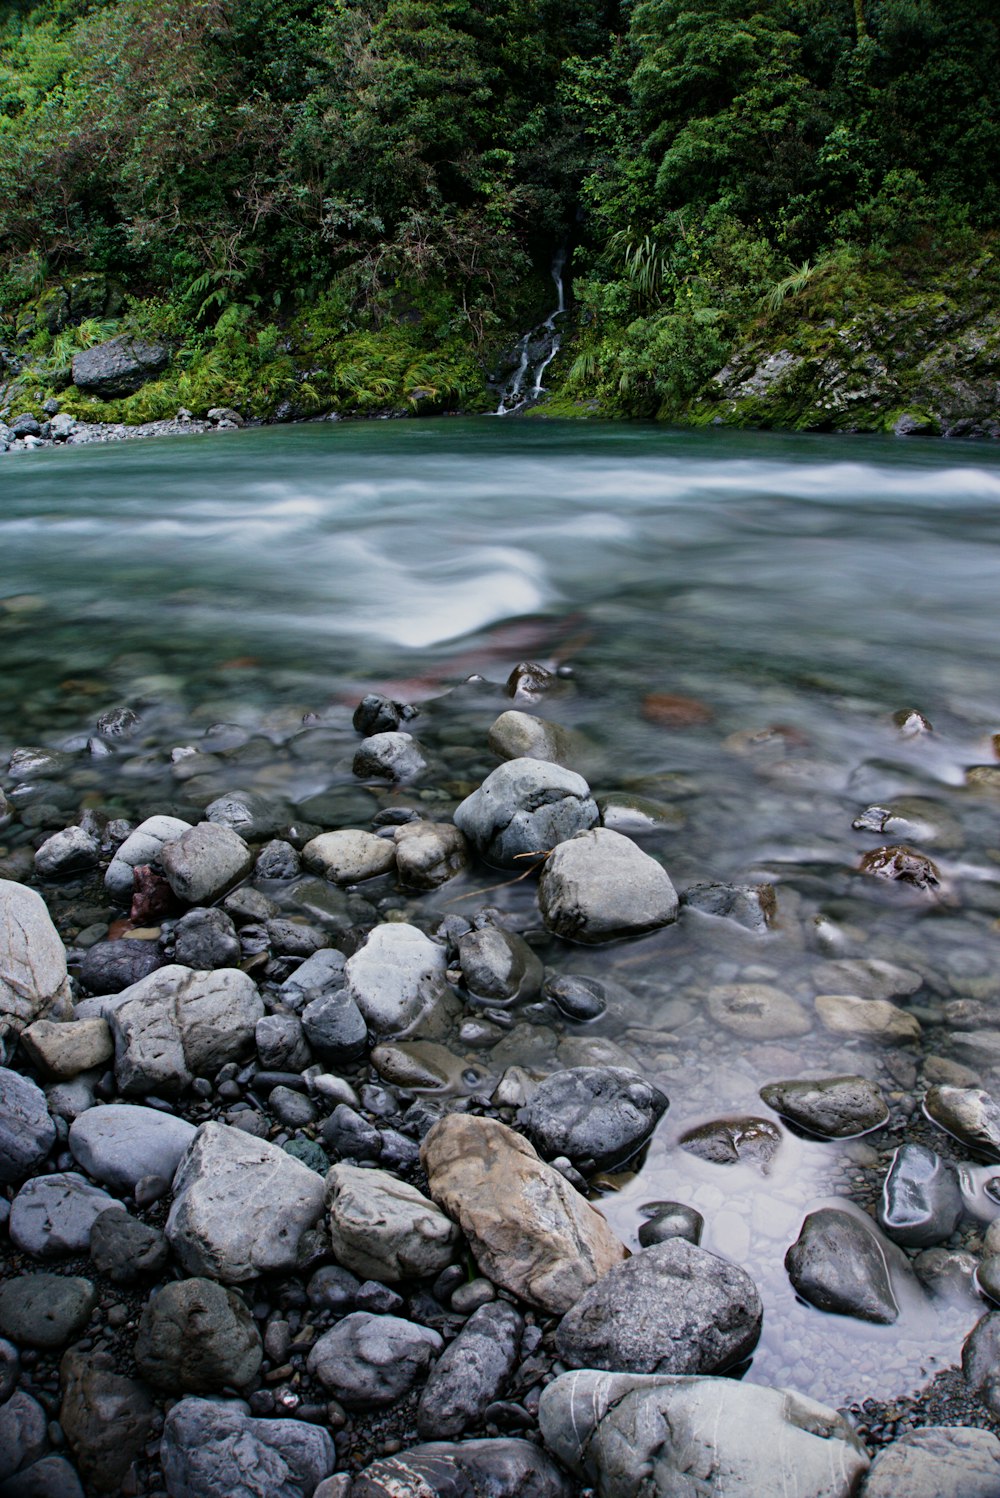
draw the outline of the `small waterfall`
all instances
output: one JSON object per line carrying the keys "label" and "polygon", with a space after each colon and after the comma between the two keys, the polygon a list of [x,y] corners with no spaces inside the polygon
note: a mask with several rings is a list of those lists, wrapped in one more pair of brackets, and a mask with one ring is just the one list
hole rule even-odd
{"label": "small waterfall", "polygon": [[551,274],[557,290],[557,305],[541,323],[523,335],[513,350],[513,355],[517,362],[512,373],[500,389],[499,403],[494,414],[500,416],[516,413],[541,397],[545,390],[542,380],[545,372],[559,351],[561,340],[555,321],[565,313],[565,294],[563,276],[566,254],[561,248],[552,263]]}

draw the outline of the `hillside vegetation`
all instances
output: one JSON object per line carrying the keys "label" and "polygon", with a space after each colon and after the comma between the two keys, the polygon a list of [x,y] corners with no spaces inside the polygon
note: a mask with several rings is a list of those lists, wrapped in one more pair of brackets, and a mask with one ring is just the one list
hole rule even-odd
{"label": "hillside vegetation", "polygon": [[[82,418],[142,421],[226,404],[251,417],[490,408],[488,381],[519,334],[552,309],[551,263],[565,254],[571,291],[563,349],[546,376],[551,396],[536,411],[825,427],[990,431],[997,414],[1000,180],[1000,24],[991,0],[375,0],[48,0],[0,6],[0,411],[37,413],[47,400]],[[129,397],[103,402],[71,385],[73,353],[122,332],[167,345],[170,366]]]}

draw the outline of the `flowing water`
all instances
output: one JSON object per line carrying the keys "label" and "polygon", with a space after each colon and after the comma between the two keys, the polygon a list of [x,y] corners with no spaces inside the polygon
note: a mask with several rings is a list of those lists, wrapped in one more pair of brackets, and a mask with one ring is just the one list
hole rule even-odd
{"label": "flowing water", "polygon": [[[1000,454],[989,446],[483,420],[315,425],[9,456],[0,462],[0,765],[19,745],[64,749],[69,757],[20,785],[0,775],[23,817],[0,835],[8,850],[94,805],[116,816],[171,809],[190,816],[223,790],[251,787],[284,799],[301,822],[363,826],[380,805],[410,798],[441,817],[494,765],[485,732],[507,701],[487,683],[446,690],[474,673],[501,683],[519,659],[559,666],[562,685],[535,708],[586,736],[585,769],[596,793],[641,795],[654,806],[636,833],[682,889],[701,880],[775,884],[779,921],[765,936],[693,910],[656,936],[595,951],[538,939],[547,964],[622,985],[606,1016],[587,1028],[520,1023],[478,1062],[492,1076],[516,1061],[548,1067],[622,1052],[662,1086],[672,1101],[643,1165],[601,1204],[631,1243],[645,1202],[679,1198],[704,1212],[705,1246],[745,1264],[763,1288],[765,1331],[747,1377],[832,1399],[905,1392],[954,1360],[982,1302],[930,1298],[901,1274],[899,1323],[878,1329],[798,1303],[781,1266],[806,1210],[839,1197],[870,1207],[895,1144],[931,1135],[918,1110],[926,1058],[949,1057],[980,1071],[975,1041],[952,1034],[956,1000],[976,1014],[965,1029],[1000,1029],[988,1016],[1000,1001],[1000,800],[964,781],[969,766],[995,763],[991,735],[1000,730],[996,613],[1000,554]],[[921,1044],[890,1047],[828,1033],[818,1021],[804,1039],[739,1039],[710,1022],[704,997],[715,983],[765,982],[811,1002],[828,985],[820,964],[837,956],[882,958],[919,972],[924,985],[906,1004],[924,1026]],[[880,1082],[894,1113],[889,1127],[863,1141],[817,1142],[787,1132],[771,1169],[701,1163],[676,1145],[691,1123],[748,1113],[769,1117],[757,1090],[773,1079],[860,1071]],[[404,792],[374,792],[353,782],[351,706],[372,688],[424,704],[412,727],[431,755],[426,780]],[[931,899],[859,875],[860,856],[887,839],[851,827],[864,808],[904,802],[913,840],[942,870],[944,894]],[[538,928],[532,885],[480,870],[413,904],[420,920],[478,908],[489,895],[526,929]],[[102,760],[85,749],[98,713],[120,703],[141,712],[141,733]],[[906,738],[891,715],[919,708],[935,731]],[[289,903],[322,919],[322,897],[308,880]],[[955,1243],[974,1244],[982,1225],[971,1215]],[[934,1147],[963,1159],[939,1132]]]}

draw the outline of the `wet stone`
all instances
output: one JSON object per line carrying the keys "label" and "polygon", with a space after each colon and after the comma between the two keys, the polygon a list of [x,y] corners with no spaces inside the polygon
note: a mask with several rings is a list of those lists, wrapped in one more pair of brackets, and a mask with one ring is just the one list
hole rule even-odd
{"label": "wet stone", "polygon": [[878,999],[865,999],[855,995],[833,994],[819,994],[815,1000],[816,1011],[824,1027],[836,1034],[866,1037],[884,1044],[906,1043],[918,1040],[921,1034],[921,1024],[915,1016],[887,1001]]}
{"label": "wet stone", "polygon": [[418,715],[418,709],[408,704],[400,703],[379,694],[368,694],[361,700],[353,714],[353,726],[355,730],[369,736],[396,731],[402,722],[410,721]]}
{"label": "wet stone", "polygon": [[718,883],[704,883],[691,886],[682,895],[682,903],[689,908],[714,916],[729,919],[748,930],[758,934],[766,932],[777,916],[777,901],[773,885],[735,886]]}
{"label": "wet stone", "polygon": [[379,732],[364,739],[355,754],[353,761],[353,773],[360,779],[376,778],[395,782],[408,781],[416,778],[426,767],[426,761],[416,740],[409,734],[397,731]]}
{"label": "wet stone", "polygon": [[539,994],[543,977],[543,964],[521,936],[493,926],[485,926],[461,937],[458,944],[458,961],[467,990],[477,1001],[501,1005],[514,1004],[532,999]]}
{"label": "wet stone", "polygon": [[878,1087],[861,1076],[843,1076],[810,1081],[791,1081],[771,1083],[760,1089],[760,1098],[770,1107],[797,1126],[824,1138],[850,1138],[876,1129],[888,1120],[889,1110]]}
{"label": "wet stone", "polygon": [[783,1137],[780,1129],[769,1120],[751,1117],[713,1121],[696,1127],[682,1134],[678,1142],[683,1149],[701,1159],[719,1164],[747,1163],[760,1167],[764,1172],[780,1146]]}
{"label": "wet stone", "polygon": [[910,1141],[896,1151],[885,1180],[877,1214],[879,1224],[888,1236],[903,1247],[925,1247],[943,1242],[955,1231],[963,1212],[962,1195],[955,1170],[930,1149]]}
{"label": "wet stone", "polygon": [[736,983],[716,986],[709,991],[707,1002],[709,1014],[715,1023],[739,1036],[763,1040],[797,1036],[809,1033],[813,1023],[803,1006],[790,995],[770,985],[755,983]]}
{"label": "wet stone", "polygon": [[665,869],[624,835],[599,827],[574,835],[553,849],[541,872],[538,890],[539,905],[546,927],[559,937],[589,945],[647,934],[677,920],[678,896]]}
{"label": "wet stone", "polygon": [[959,1140],[980,1157],[1000,1163],[1000,1106],[990,1094],[980,1089],[937,1085],[928,1089],[923,1099],[923,1110],[928,1118],[940,1128]]}
{"label": "wet stone", "polygon": [[567,1156],[578,1170],[589,1171],[611,1168],[629,1158],[647,1141],[669,1105],[667,1096],[637,1073],[623,1068],[575,1067],[554,1073],[543,1081],[518,1116],[518,1125],[543,1157]]}
{"label": "wet stone", "polygon": [[254,867],[254,875],[257,880],[290,880],[298,877],[301,870],[301,860],[294,846],[289,842],[278,839],[271,839],[259,852]]}
{"label": "wet stone", "polygon": [[607,999],[599,980],[571,975],[560,975],[546,980],[541,991],[542,997],[551,1000],[564,1016],[578,1022],[588,1022],[599,1017],[607,1009]]}
{"label": "wet stone", "polygon": [[530,759],[514,759],[498,767],[455,811],[453,820],[486,862],[498,867],[522,870],[534,855],[536,859],[582,829],[592,827],[598,819],[598,810],[586,781],[576,773],[551,763]]}
{"label": "wet stone", "polygon": [[794,1287],[803,1298],[820,1309],[882,1324],[893,1324],[899,1313],[892,1289],[884,1253],[874,1234],[859,1218],[839,1209],[825,1208],[808,1214],[803,1223],[798,1240],[789,1249],[785,1257],[785,1266]]}
{"label": "wet stone", "polygon": [[872,850],[864,855],[859,864],[860,872],[872,877],[908,886],[930,895],[936,895],[941,889],[941,875],[933,861],[925,855],[905,845],[889,845]]}
{"label": "wet stone", "polygon": [[700,1244],[705,1225],[703,1215],[691,1207],[675,1202],[650,1203],[642,1209],[647,1218],[638,1229],[638,1240],[641,1248],[647,1248],[674,1238],[681,1238],[696,1246]]}

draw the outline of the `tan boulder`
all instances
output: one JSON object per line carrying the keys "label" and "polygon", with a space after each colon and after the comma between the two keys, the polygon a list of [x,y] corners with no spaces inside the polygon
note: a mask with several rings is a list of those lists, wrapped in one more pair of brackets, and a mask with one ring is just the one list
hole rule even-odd
{"label": "tan boulder", "polygon": [[524,1138],[498,1121],[462,1114],[444,1116],[429,1132],[420,1150],[431,1197],[462,1227],[480,1270],[495,1283],[544,1310],[559,1314],[568,1310],[592,1284],[628,1257],[628,1251],[601,1216],[554,1168],[544,1163]]}

